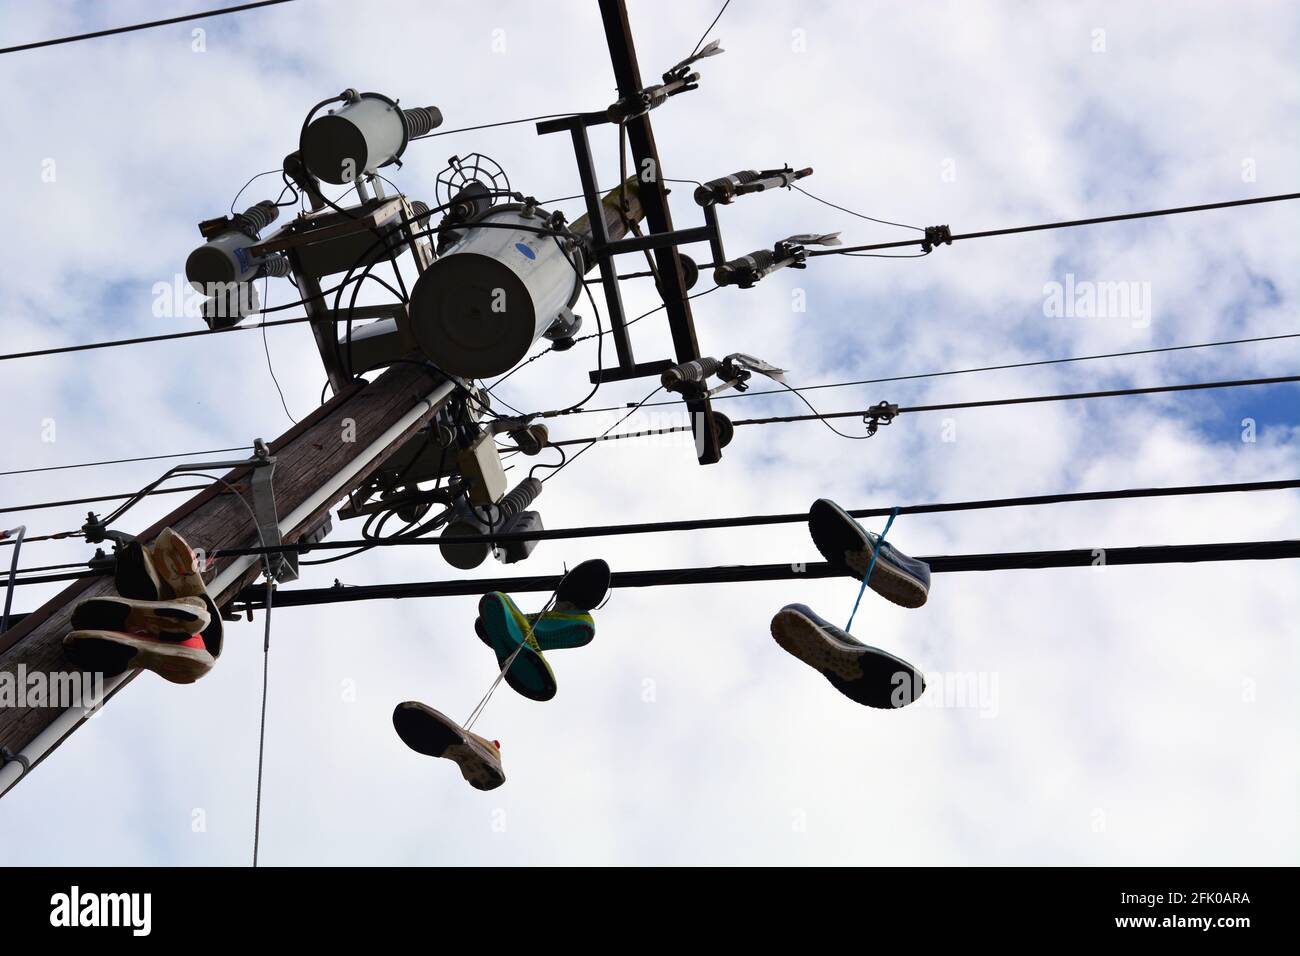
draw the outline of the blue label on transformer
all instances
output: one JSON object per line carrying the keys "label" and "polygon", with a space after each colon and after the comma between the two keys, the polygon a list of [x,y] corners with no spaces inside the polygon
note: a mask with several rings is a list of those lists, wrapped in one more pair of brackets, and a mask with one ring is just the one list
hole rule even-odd
{"label": "blue label on transformer", "polygon": [[528,246],[521,242],[515,245],[516,250],[531,260],[536,260],[536,253]]}

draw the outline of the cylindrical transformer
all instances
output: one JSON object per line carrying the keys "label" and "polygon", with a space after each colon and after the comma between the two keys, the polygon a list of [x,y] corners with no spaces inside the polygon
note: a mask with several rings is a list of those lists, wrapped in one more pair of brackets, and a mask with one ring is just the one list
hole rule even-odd
{"label": "cylindrical transformer", "polygon": [[580,251],[563,249],[559,240],[511,225],[540,228],[548,217],[540,210],[528,217],[519,204],[496,207],[482,218],[455,228],[463,236],[446,250],[416,281],[409,308],[412,330],[419,346],[432,362],[448,373],[469,378],[482,378],[504,374],[524,358],[530,348],[564,312],[576,302],[581,290],[583,266]]}
{"label": "cylindrical transformer", "polygon": [[265,274],[284,275],[279,266],[249,254],[248,248],[257,243],[260,230],[272,223],[278,217],[279,209],[271,201],[262,201],[229,220],[229,228],[193,251],[186,261],[186,276],[194,288],[210,296],[218,295],[228,284],[248,282]]}
{"label": "cylindrical transformer", "polygon": [[442,116],[435,106],[404,110],[393,100],[379,93],[366,92],[337,109],[312,121],[305,132],[302,145],[303,161],[309,172],[320,180],[335,184],[352,183],[364,173],[371,173],[399,158],[411,138],[441,124]]}

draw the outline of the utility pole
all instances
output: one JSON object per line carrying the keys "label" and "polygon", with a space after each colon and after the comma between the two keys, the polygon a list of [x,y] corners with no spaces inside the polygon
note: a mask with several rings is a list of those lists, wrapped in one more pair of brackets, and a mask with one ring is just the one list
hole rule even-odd
{"label": "utility pole", "polygon": [[[626,121],[628,140],[641,184],[640,200],[651,232],[661,234],[674,232],[666,188],[648,112]],[[686,362],[700,358],[686,282],[677,245],[655,247],[654,253],[677,361]],[[619,95],[625,98],[642,89],[642,80],[626,7],[625,0],[600,0],[599,5]],[[698,457],[702,464],[716,463],[721,457],[718,429],[708,397],[687,402],[696,429]]]}
{"label": "utility pole", "polygon": [[[354,382],[268,446],[274,458],[273,491],[280,540],[291,543],[321,526],[333,505],[359,487],[393,450],[401,446],[444,405],[457,386],[422,367],[397,364],[370,383]],[[251,513],[254,467],[245,465],[223,475],[244,499],[244,504],[222,483],[215,483],[136,536],[147,543],[169,525],[182,535],[192,547],[208,554],[220,548],[253,546],[259,542],[259,530]],[[71,612],[80,600],[113,591],[112,577],[93,577],[70,585],[0,637],[0,673],[44,674],[51,688],[57,675],[78,671],[64,656],[63,637],[69,632]],[[0,789],[2,795],[71,733],[84,718],[83,708],[7,707],[0,710],[0,745],[4,750]],[[241,589],[256,578],[263,565],[257,556],[235,556],[215,560],[204,575],[215,604],[225,610]],[[108,687],[111,697],[139,672],[129,672]]]}

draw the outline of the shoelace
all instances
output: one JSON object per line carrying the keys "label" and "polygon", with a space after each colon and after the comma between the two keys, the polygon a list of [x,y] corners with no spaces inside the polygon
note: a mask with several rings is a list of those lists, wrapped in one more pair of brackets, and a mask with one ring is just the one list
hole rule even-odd
{"label": "shoelace", "polygon": [[891,509],[890,515],[881,533],[876,539],[869,564],[863,579],[849,619],[844,631],[849,632],[863,595],[866,589],[880,551],[885,542],[885,538],[900,510],[898,505]]}

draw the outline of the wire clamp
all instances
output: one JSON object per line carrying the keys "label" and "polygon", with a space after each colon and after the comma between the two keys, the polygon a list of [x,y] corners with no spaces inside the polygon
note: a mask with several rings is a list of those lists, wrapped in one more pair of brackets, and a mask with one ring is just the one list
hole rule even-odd
{"label": "wire clamp", "polygon": [[925,227],[925,236],[921,245],[922,251],[928,254],[938,245],[952,245],[952,236],[949,224]]}
{"label": "wire clamp", "polygon": [[867,410],[863,417],[863,422],[867,429],[867,436],[874,436],[881,425],[890,425],[899,412],[899,405],[881,401]]}

